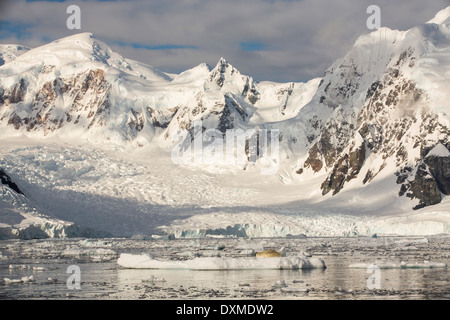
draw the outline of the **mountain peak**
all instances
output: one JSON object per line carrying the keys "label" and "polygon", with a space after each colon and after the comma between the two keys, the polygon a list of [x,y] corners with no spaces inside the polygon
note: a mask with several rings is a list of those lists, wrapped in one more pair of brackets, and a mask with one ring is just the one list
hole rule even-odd
{"label": "mountain peak", "polygon": [[83,33],[79,33],[65,37],[56,40],[51,43],[62,43],[66,42],[83,43],[91,43],[95,41],[96,40],[93,33],[87,32]]}
{"label": "mountain peak", "polygon": [[219,60],[217,65],[227,65],[229,64],[227,60],[223,57],[222,56]]}
{"label": "mountain peak", "polygon": [[231,65],[225,58],[221,57],[218,62],[216,66],[211,72],[210,81],[213,81],[217,83],[221,88],[226,78],[232,77],[234,75],[238,75],[241,73]]}
{"label": "mountain peak", "polygon": [[221,57],[215,67],[214,70],[219,70],[219,72],[224,73],[227,68],[229,67],[233,68],[233,66],[223,57]]}
{"label": "mountain peak", "polygon": [[82,63],[101,62],[109,66],[113,65],[115,61],[121,61],[125,63],[123,58],[118,54],[114,53],[107,44],[95,38],[92,33],[87,32],[85,33],[80,33],[61,38],[40,47],[32,49],[28,53],[21,56],[21,63],[30,64],[34,64],[38,61],[43,62],[47,65],[59,66],[79,64]]}
{"label": "mountain peak", "polygon": [[450,23],[450,6],[446,7],[446,8],[439,11],[434,18],[427,22],[428,23],[443,24],[447,22]]}

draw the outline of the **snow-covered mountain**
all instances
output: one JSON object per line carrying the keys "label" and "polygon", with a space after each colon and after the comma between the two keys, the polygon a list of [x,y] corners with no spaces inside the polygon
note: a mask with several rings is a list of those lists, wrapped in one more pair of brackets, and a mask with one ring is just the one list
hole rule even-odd
{"label": "snow-covered mountain", "polygon": [[[368,35],[361,36],[347,55],[328,69],[312,102],[303,108],[298,115],[299,124],[305,127],[307,142],[311,143],[306,157],[298,167],[298,175],[308,171],[326,176],[321,186],[322,193],[336,195],[348,185],[361,188],[377,178],[395,180],[398,186],[386,188],[385,193],[393,192],[414,199],[414,208],[440,203],[442,198],[449,193],[450,170],[449,163],[449,121],[448,86],[450,82],[450,7],[439,13],[436,18],[425,24],[404,32],[383,28]],[[308,128],[307,120],[313,127]]]}
{"label": "snow-covered mountain", "polygon": [[[198,206],[193,217],[178,223],[177,232],[182,234],[186,225],[209,217],[211,205],[246,213],[230,220],[240,221],[239,226],[223,225],[226,213],[220,212],[220,230],[250,230],[259,235],[302,230],[293,226],[290,217],[283,230],[259,225],[266,211],[286,212],[278,206],[298,202],[320,211],[367,212],[371,214],[411,213],[413,209],[435,206],[442,209],[450,192],[450,126],[448,86],[450,82],[450,7],[441,11],[429,22],[406,31],[384,28],[360,37],[346,55],[335,62],[322,77],[303,83],[256,82],[252,77],[244,75],[222,57],[214,67],[202,64],[179,74],[169,74],[150,66],[122,57],[89,33],[74,35],[34,49],[11,45],[0,45],[0,139],[30,140],[32,147],[14,149],[9,142],[2,150],[1,165],[16,178],[16,188],[26,191],[15,195],[48,219],[60,219],[118,235],[145,232],[170,223],[172,214],[186,212],[183,206]],[[228,129],[263,129],[279,131],[280,152],[278,174],[271,177],[256,177],[251,165],[224,167],[219,163],[194,169],[163,164],[161,153],[167,154],[177,143],[175,138],[180,131],[186,130],[195,136],[201,135],[210,128],[224,135]],[[110,149],[109,160],[80,151],[80,143]],[[335,218],[346,225],[341,234],[357,233],[354,218]],[[117,207],[131,217],[127,227],[118,227],[123,219],[122,213],[112,214]],[[50,152],[44,146],[46,141],[61,144],[61,160],[57,155],[58,146]],[[262,209],[247,208],[249,201],[271,206]],[[433,223],[448,225],[448,218],[432,217]],[[113,153],[125,150],[126,165]],[[143,160],[143,153],[156,148],[158,152]],[[202,121],[201,131],[192,127],[198,121]],[[215,217],[205,225],[213,229]],[[332,234],[316,230],[315,235]],[[166,218],[160,218],[159,212],[167,214]],[[366,230],[374,230],[371,226],[363,225]],[[221,190],[215,196],[210,190]],[[193,234],[203,233],[194,228]],[[317,221],[309,225],[322,225]],[[231,183],[239,177],[239,183]]]}
{"label": "snow-covered mountain", "polygon": [[[251,77],[243,75],[223,58],[211,69],[205,63],[173,77],[148,65],[126,59],[113,51],[104,43],[94,38],[92,34],[84,33],[62,39],[29,51],[3,65],[0,70],[0,125],[8,130],[9,134],[20,133],[29,136],[82,136],[89,140],[133,141],[141,145],[153,142],[156,136],[172,137],[171,131],[191,127],[192,121],[202,119],[209,127],[224,131],[249,122],[251,117],[260,122],[267,121],[267,117],[280,120],[294,116],[295,111],[311,99],[317,80],[307,84],[262,84],[260,89]],[[261,115],[256,112],[261,96],[260,90],[272,100],[264,99]]]}

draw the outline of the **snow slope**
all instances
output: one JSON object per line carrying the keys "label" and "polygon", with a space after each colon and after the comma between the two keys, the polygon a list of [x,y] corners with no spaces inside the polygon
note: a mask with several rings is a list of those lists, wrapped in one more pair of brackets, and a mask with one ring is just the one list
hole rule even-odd
{"label": "snow slope", "polygon": [[[23,139],[3,140],[0,144],[1,159],[0,165],[13,179],[25,194],[28,207],[36,208],[30,218],[44,214],[46,218],[86,227],[97,230],[97,234],[108,232],[115,236],[125,236],[159,234],[172,234],[176,237],[234,236],[273,237],[304,234],[308,236],[344,236],[382,234],[432,234],[448,232],[448,201],[413,213],[407,211],[387,209],[384,203],[376,202],[352,201],[353,194],[342,194],[339,201],[333,198],[324,201],[320,193],[308,192],[311,183],[295,184],[286,184],[277,176],[262,176],[257,168],[232,173],[226,172],[220,174],[207,172],[198,167],[192,168],[173,164],[168,154],[152,148],[127,148],[111,150],[110,146],[96,146],[78,141],[47,140],[43,147],[41,140]],[[24,227],[19,220],[10,218],[6,211],[1,211],[3,227],[20,230]],[[25,210],[20,202],[7,208],[19,208],[22,216]]]}
{"label": "snow slope", "polygon": [[100,232],[86,226],[84,227],[60,219],[54,218],[45,213],[45,210],[36,207],[36,202],[28,198],[28,195],[17,189],[16,186],[12,187],[2,183],[1,188],[0,215],[0,239],[8,239],[12,238],[27,239],[37,239],[67,237],[103,237],[108,236],[108,232]]}
{"label": "snow slope", "polygon": [[0,44],[0,66],[1,66],[9,62],[14,60],[19,56],[25,53],[31,49],[29,48],[18,45],[8,45]]}

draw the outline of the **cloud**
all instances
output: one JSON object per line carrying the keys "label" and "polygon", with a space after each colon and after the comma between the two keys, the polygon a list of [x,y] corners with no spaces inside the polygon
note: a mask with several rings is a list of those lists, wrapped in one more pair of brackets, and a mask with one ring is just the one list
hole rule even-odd
{"label": "cloud", "polygon": [[0,39],[7,39],[12,37],[19,40],[25,40],[32,37],[32,33],[31,31],[32,25],[19,22],[4,20],[0,20]]}
{"label": "cloud", "polygon": [[[113,45],[117,45],[121,47],[129,47],[135,49],[156,50],[168,50],[189,49],[196,49],[196,46],[182,45],[167,44],[161,45],[151,45],[142,43],[132,42],[116,41],[112,41],[108,44]],[[106,1],[107,0],[102,0],[102,1]]]}
{"label": "cloud", "polygon": [[[431,1],[415,0],[300,0],[296,1],[276,0],[162,0],[144,1],[138,0],[106,1],[72,1],[68,2],[7,0],[3,5],[0,15],[6,26],[0,33],[0,43],[15,42],[29,46],[34,46],[79,32],[91,32],[98,38],[126,57],[144,62],[169,72],[180,72],[203,62],[214,66],[220,57],[224,56],[243,73],[248,74],[259,80],[290,81],[306,81],[311,78],[323,75],[325,69],[351,47],[359,35],[370,32],[366,27],[367,7],[373,4],[379,5],[382,11],[382,26],[405,30],[429,20],[441,9],[449,5],[450,1],[438,0]],[[66,25],[67,16],[66,9],[69,4],[75,4],[81,7],[81,30],[67,30]]]}
{"label": "cloud", "polygon": [[266,45],[262,43],[254,42],[241,42],[240,44],[239,42],[240,48],[244,51],[264,51],[268,49]]}

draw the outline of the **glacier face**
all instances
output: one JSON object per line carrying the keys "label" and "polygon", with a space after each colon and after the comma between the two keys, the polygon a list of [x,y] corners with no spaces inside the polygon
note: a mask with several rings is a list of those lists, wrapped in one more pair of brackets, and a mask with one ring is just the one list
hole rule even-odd
{"label": "glacier face", "polygon": [[37,207],[37,202],[29,198],[30,194],[25,194],[19,189],[14,181],[0,168],[0,175],[2,179],[0,210],[1,214],[0,225],[0,239],[22,239],[26,240],[33,239],[60,238],[91,237],[89,238],[107,237],[111,236],[109,233],[78,225],[74,223],[57,219],[48,214],[45,209]]}
{"label": "glacier face", "polygon": [[[403,32],[382,28],[358,39],[351,50],[328,69],[323,77],[304,83],[259,82],[243,74],[222,57],[214,67],[202,64],[179,74],[169,74],[147,65],[122,57],[89,33],[78,34],[32,49],[14,45],[0,45],[0,122],[2,142],[0,164],[24,195],[17,194],[9,203],[4,198],[4,228],[16,228],[16,237],[56,237],[96,233],[81,226],[90,226],[98,233],[128,236],[138,233],[154,233],[162,229],[181,237],[205,235],[285,236],[289,234],[336,235],[395,233],[448,232],[445,206],[449,192],[449,107],[448,103],[450,18],[448,7],[427,23]],[[279,131],[278,173],[268,177],[257,176],[263,161],[252,161],[248,135],[243,137],[247,162],[242,165],[227,165],[220,162],[174,165],[168,155],[176,143],[174,137],[184,131],[203,138],[210,129],[224,136],[228,130],[253,130]],[[418,220],[405,222],[383,218],[372,220],[372,216],[401,215],[407,213]],[[259,221],[262,208],[267,211],[279,219],[271,222]],[[313,211],[312,218],[293,219],[307,208]],[[337,227],[329,229],[327,216],[335,213]],[[414,214],[413,208],[424,214],[430,208],[435,208],[437,215]],[[200,228],[203,215],[214,222]],[[208,213],[219,213],[223,224]],[[193,124],[202,121],[201,130],[194,130]],[[38,215],[44,221],[30,223]],[[286,209],[290,214],[278,215]]]}

